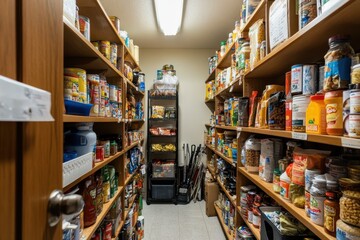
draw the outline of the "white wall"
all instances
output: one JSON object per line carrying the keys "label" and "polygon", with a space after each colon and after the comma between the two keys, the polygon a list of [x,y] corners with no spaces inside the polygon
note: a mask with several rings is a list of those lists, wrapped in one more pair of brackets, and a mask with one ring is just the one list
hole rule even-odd
{"label": "white wall", "polygon": [[143,71],[146,75],[146,86],[147,90],[152,88],[153,81],[156,77],[156,70],[161,69],[164,64],[173,64],[179,80],[179,163],[181,164],[183,160],[182,147],[182,143],[197,144],[203,144],[203,133],[205,129],[204,124],[209,122],[209,119],[211,112],[204,102],[205,96],[205,81],[208,76],[208,58],[214,54],[215,50],[211,49],[140,49],[140,65]]}

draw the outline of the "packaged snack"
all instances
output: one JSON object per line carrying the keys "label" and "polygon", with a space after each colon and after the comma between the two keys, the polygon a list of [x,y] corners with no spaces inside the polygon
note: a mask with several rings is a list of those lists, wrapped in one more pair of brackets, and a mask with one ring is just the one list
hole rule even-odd
{"label": "packaged snack", "polygon": [[164,118],[165,108],[164,106],[152,106],[152,114],[151,118]]}
{"label": "packaged snack", "polygon": [[265,40],[265,27],[264,20],[260,19],[254,23],[250,28],[249,30],[250,46],[250,68],[253,69],[255,65],[260,59],[260,50],[261,42]]}
{"label": "packaged snack", "polygon": [[[258,98],[257,99],[258,92],[256,91],[252,91],[251,95],[249,99],[249,120],[248,125],[249,127],[253,127],[255,124],[256,106],[257,106]],[[240,107],[240,104],[239,105]],[[240,113],[239,114],[240,116]]]}

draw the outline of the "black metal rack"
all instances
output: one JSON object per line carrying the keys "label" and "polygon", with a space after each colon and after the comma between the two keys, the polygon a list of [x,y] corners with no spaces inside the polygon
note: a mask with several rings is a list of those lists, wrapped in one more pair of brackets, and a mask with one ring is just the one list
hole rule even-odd
{"label": "black metal rack", "polygon": [[[179,114],[178,101],[178,93],[174,96],[151,96],[150,91],[148,93],[148,113],[147,136],[147,201],[146,199],[147,204],[156,203],[172,203],[177,204],[178,157],[178,118]],[[162,162],[167,162],[174,161],[174,177],[153,177],[153,162],[158,159]],[[151,118],[152,112],[152,106],[156,105],[171,107],[175,107],[175,118]],[[162,135],[152,135],[150,131],[151,127],[170,127],[176,129],[176,134],[168,136]],[[176,151],[161,152],[155,152],[151,151],[151,144],[166,144],[168,143],[172,143],[176,146]]]}

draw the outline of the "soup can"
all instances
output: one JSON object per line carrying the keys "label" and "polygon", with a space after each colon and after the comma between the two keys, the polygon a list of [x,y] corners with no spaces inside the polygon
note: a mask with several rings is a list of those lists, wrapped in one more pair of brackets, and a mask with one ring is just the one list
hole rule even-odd
{"label": "soup can", "polygon": [[303,65],[299,64],[295,65],[294,64],[291,68],[291,93],[294,94],[301,94],[302,92],[302,84],[303,80],[302,79],[303,69]]}
{"label": "soup can", "polygon": [[78,101],[79,97],[79,78],[77,77],[64,76],[64,99],[67,100]]}
{"label": "soup can", "polygon": [[100,41],[99,48],[100,52],[108,59],[110,60],[110,54],[111,50],[110,43],[109,41]]}
{"label": "soup can", "polygon": [[116,118],[120,117],[119,116],[119,104],[117,102],[111,101],[110,100],[110,105],[111,117]]}
{"label": "soup can", "polygon": [[86,71],[82,69],[78,68],[65,68],[64,71],[64,75],[67,76],[74,77],[78,77],[79,94],[79,98],[78,101],[84,103],[88,103],[87,94],[87,88]]}
{"label": "soup can", "polygon": [[114,16],[111,16],[109,17],[112,23],[118,34],[120,34],[120,19],[118,17]]}
{"label": "soup can", "polygon": [[80,31],[89,42],[90,40],[90,19],[88,17],[82,16],[80,14],[79,19],[80,27]]}
{"label": "soup can", "polygon": [[360,112],[360,89],[354,89],[350,91],[350,114],[359,114]]}
{"label": "soup can", "polygon": [[308,95],[299,95],[293,97],[292,112],[292,131],[295,132],[305,132],[306,130],[306,111],[310,101],[310,96]]}
{"label": "soup can", "polygon": [[110,48],[110,59],[111,63],[115,66],[117,66],[117,57],[118,47],[116,43],[111,43]]}
{"label": "soup can", "polygon": [[303,65],[303,69],[302,78],[303,82],[302,83],[302,94],[315,94],[317,90],[317,65]]}
{"label": "soup can", "polygon": [[110,101],[113,101],[118,102],[118,87],[114,85],[109,85],[109,97]]}
{"label": "soup can", "polygon": [[360,138],[360,114],[350,114],[349,117],[349,131],[348,136],[354,138]]}

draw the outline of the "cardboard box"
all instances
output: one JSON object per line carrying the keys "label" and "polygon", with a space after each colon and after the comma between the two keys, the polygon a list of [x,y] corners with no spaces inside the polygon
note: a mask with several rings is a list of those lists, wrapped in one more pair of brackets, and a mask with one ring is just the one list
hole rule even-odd
{"label": "cardboard box", "polygon": [[296,2],[293,0],[275,0],[270,7],[268,16],[269,28],[269,45],[271,50],[284,41],[290,37],[298,31],[298,15],[296,9]]}
{"label": "cardboard box", "polygon": [[217,182],[206,182],[205,185],[205,194],[206,208],[206,212],[207,216],[216,216],[216,210],[215,212],[214,202],[218,199],[219,189]]}

